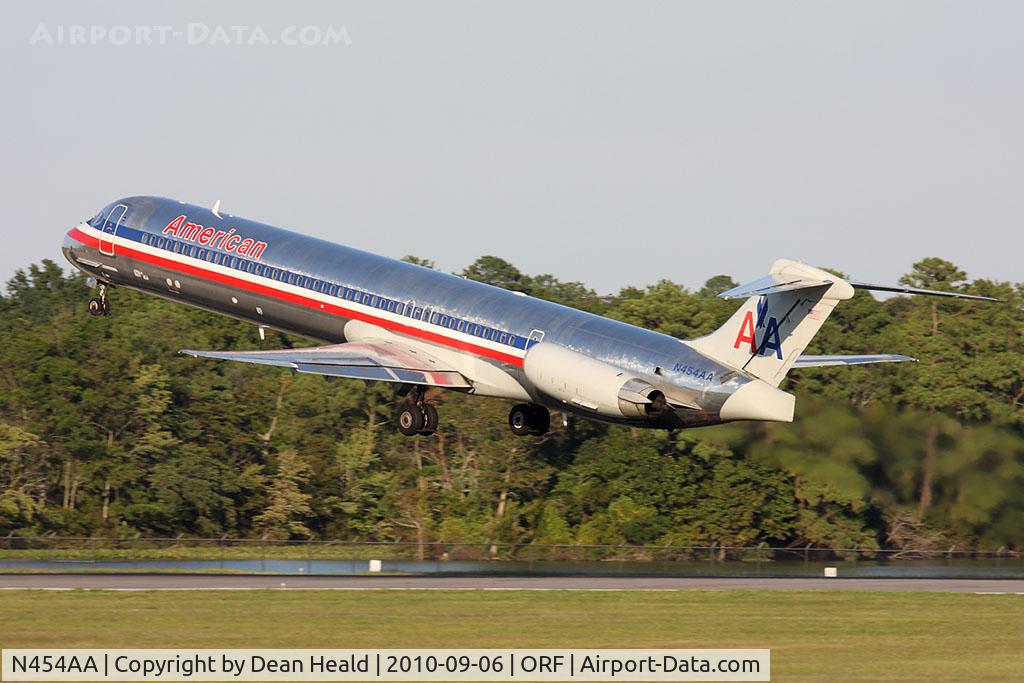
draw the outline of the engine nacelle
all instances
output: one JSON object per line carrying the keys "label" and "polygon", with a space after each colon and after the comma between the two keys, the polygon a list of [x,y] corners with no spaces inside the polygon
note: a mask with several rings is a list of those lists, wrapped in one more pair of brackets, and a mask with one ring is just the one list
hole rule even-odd
{"label": "engine nacelle", "polygon": [[663,410],[666,404],[664,395],[652,385],[626,371],[558,345],[541,342],[532,346],[526,354],[523,367],[526,378],[541,392],[561,401],[610,417],[644,418]]}

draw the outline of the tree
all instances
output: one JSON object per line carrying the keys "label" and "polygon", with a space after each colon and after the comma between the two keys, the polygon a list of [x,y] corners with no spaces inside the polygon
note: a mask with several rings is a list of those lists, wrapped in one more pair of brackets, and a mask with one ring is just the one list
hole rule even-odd
{"label": "tree", "polygon": [[699,292],[699,295],[706,298],[713,298],[724,292],[739,285],[732,277],[720,274],[709,278]]}
{"label": "tree", "polygon": [[263,533],[264,537],[277,539],[308,538],[311,534],[305,522],[312,512],[310,504],[311,495],[302,489],[309,477],[310,469],[294,449],[286,449],[279,454],[276,473],[271,475],[267,506],[254,520],[256,525]]}
{"label": "tree", "polygon": [[405,255],[401,260],[405,262],[431,269],[435,269],[435,263],[433,260],[422,258],[412,255]]}
{"label": "tree", "polygon": [[462,271],[461,275],[469,279],[482,282],[513,291],[520,291],[528,293],[528,281],[518,268],[501,258],[494,256],[482,256]]}

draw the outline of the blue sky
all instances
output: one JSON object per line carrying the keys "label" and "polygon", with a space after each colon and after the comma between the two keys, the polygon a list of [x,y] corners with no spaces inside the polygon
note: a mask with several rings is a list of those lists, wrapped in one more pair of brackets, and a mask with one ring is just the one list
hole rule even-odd
{"label": "blue sky", "polygon": [[[58,258],[63,231],[118,196],[152,193],[209,205],[219,198],[225,211],[396,257],[412,253],[457,271],[482,254],[501,255],[525,271],[585,282],[603,293],[668,278],[695,288],[716,272],[753,280],[779,256],[839,269],[865,281],[893,282],[923,256],[947,257],[976,277],[1021,281],[1024,240],[1024,4],[989,2],[508,2],[259,3],[7,2],[0,6],[5,91],[2,182],[8,247],[0,252],[0,279],[41,258]],[[213,34],[217,27],[248,26],[227,44],[171,39],[165,44],[55,44],[61,27],[169,26],[186,33],[190,25]],[[328,45],[249,44],[257,27],[270,41],[305,27],[344,29],[347,40]]]}

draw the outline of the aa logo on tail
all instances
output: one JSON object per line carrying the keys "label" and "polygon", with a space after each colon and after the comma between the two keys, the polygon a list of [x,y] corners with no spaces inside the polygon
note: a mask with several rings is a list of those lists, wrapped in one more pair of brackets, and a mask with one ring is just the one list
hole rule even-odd
{"label": "aa logo on tail", "polygon": [[[734,349],[739,349],[742,344],[749,343],[751,355],[765,355],[774,350],[778,360],[783,360],[778,322],[776,318],[768,315],[768,302],[766,297],[761,297],[757,304],[757,311],[756,326],[753,311],[747,311],[741,323],[734,345]],[[759,345],[756,339],[756,330],[764,330]]]}

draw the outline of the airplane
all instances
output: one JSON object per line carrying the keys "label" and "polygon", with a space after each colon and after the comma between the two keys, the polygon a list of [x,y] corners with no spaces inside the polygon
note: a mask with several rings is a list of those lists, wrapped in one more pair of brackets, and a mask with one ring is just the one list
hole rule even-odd
{"label": "airplane", "polygon": [[852,297],[857,289],[994,301],[991,297],[853,281],[791,259],[775,260],[766,276],[721,293],[720,297],[746,300],[720,328],[704,336],[686,340],[442,272],[222,213],[219,200],[211,209],[151,195],[116,200],[66,233],[62,251],[69,262],[95,279],[100,293],[88,303],[92,315],[110,315],[109,289],[124,287],[255,323],[263,340],[267,327],[310,338],[323,346],[274,350],[181,350],[185,355],[283,367],[304,373],[393,383],[403,400],[395,419],[399,431],[406,436],[434,434],[438,426],[438,411],[426,394],[432,388],[515,401],[507,420],[513,434],[539,436],[549,431],[551,410],[604,422],[671,430],[744,420],[788,422],[794,419],[795,396],[778,388],[790,369],[913,361],[901,354],[809,355],[802,353],[838,303]]}

